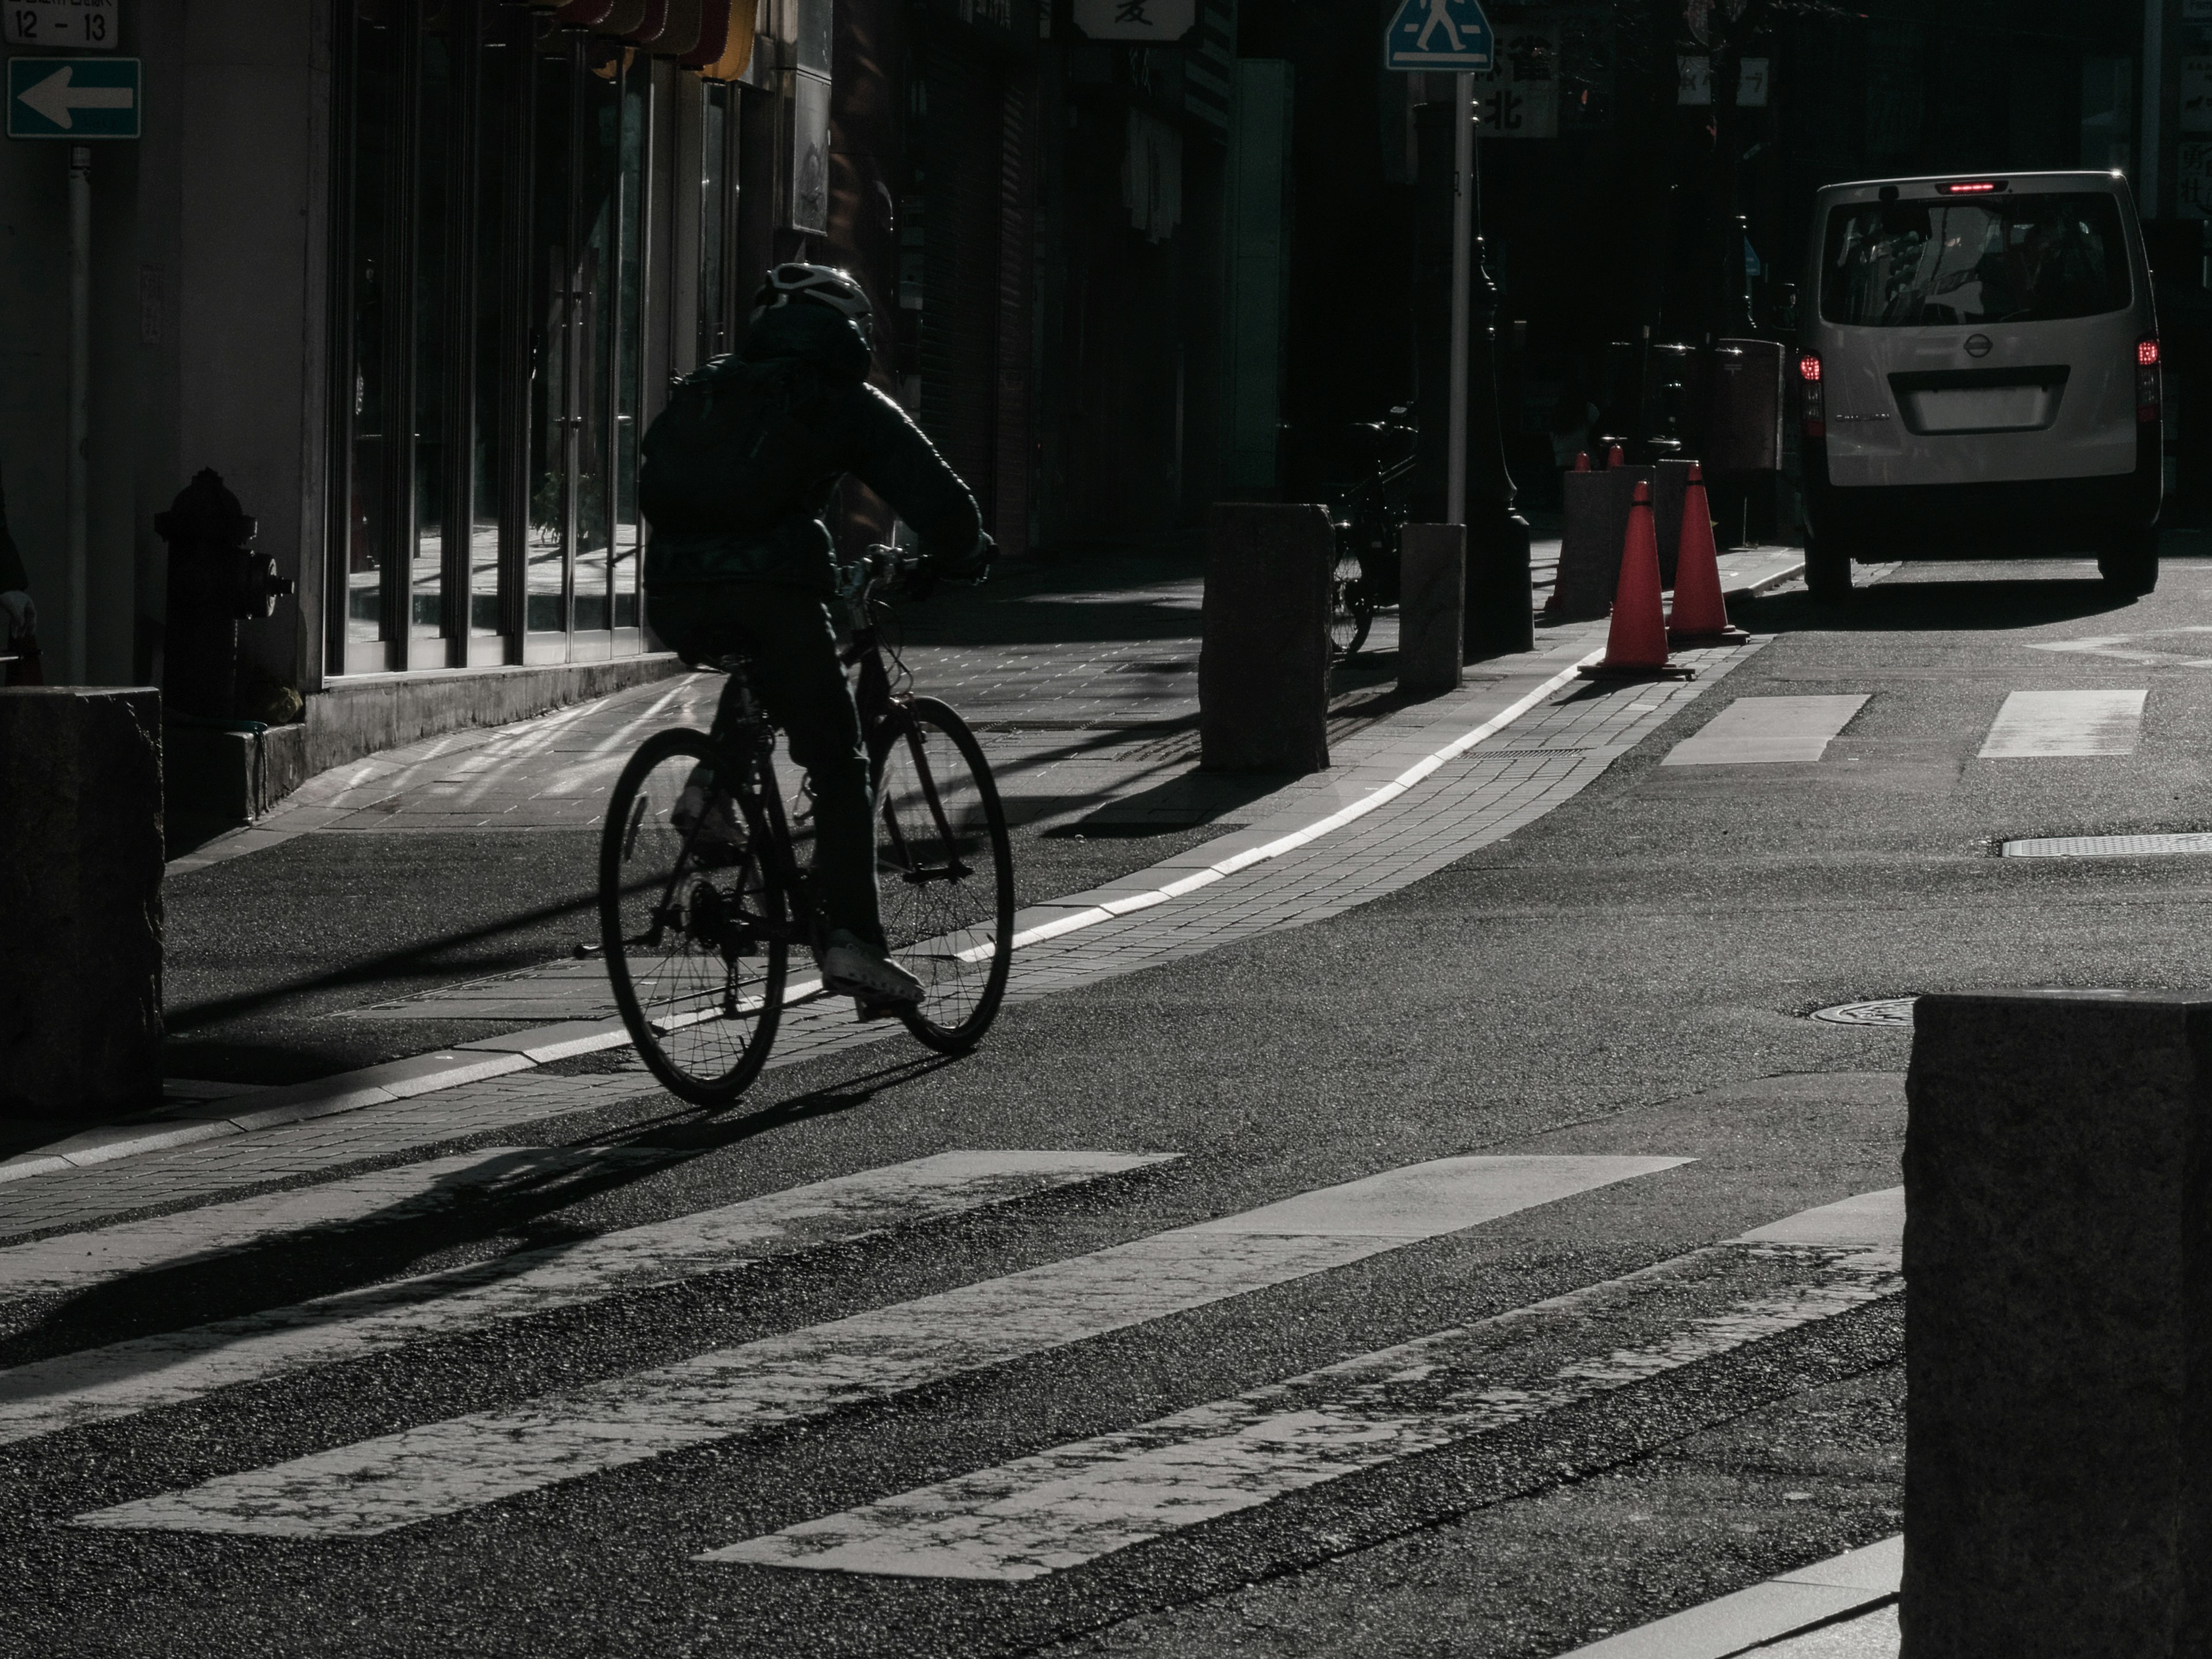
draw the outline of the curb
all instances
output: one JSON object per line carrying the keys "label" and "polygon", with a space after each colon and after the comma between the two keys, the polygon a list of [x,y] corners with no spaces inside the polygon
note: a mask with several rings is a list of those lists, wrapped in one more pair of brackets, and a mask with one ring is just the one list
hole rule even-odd
{"label": "curb", "polygon": [[1904,1538],[1901,1533],[1872,1545],[1769,1579],[1743,1590],[1573,1650],[1560,1659],[1732,1659],[1793,1635],[1862,1616],[1899,1598]]}

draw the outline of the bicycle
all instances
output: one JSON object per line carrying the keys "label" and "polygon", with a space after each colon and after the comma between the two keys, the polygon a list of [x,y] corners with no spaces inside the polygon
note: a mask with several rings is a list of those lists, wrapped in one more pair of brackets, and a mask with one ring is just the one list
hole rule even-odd
{"label": "bicycle", "polygon": [[[708,664],[737,678],[710,732],[679,728],[654,734],[633,756],[617,781],[602,833],[599,872],[600,938],[617,1006],[643,1060],[665,1087],[694,1104],[722,1104],[740,1096],[762,1070],[787,1006],[824,993],[821,981],[789,979],[790,951],[819,945],[817,922],[772,761],[776,732],[753,698],[742,653]],[[1012,853],[1004,810],[980,744],[958,714],[939,700],[895,692],[878,623],[879,604],[920,566],[918,556],[879,545],[840,572],[839,599],[848,606],[851,636],[842,659],[859,672],[856,695],[871,769],[883,919],[891,954],[925,984],[921,1002],[894,1010],[916,1039],[942,1054],[964,1054],[980,1042],[1002,1004],[1012,963],[1014,902]],[[705,809],[676,823],[677,801],[695,776],[706,784]],[[863,1006],[864,1019],[893,1011]]]}
{"label": "bicycle", "polygon": [[1418,430],[1405,409],[1393,409],[1389,421],[1356,424],[1348,434],[1362,452],[1368,476],[1336,491],[1328,507],[1336,543],[1336,563],[1332,580],[1331,636],[1333,654],[1340,659],[1356,654],[1366,640],[1376,612],[1399,602],[1401,565],[1401,533],[1408,516],[1407,504],[1396,487],[1411,476],[1417,457]]}

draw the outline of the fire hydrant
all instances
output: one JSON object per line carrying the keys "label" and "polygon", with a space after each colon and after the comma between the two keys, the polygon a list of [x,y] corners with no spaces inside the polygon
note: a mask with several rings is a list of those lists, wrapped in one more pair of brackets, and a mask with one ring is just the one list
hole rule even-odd
{"label": "fire hydrant", "polygon": [[240,622],[271,616],[277,599],[295,592],[295,582],[277,574],[274,558],[252,550],[258,526],[211,468],[201,471],[153,524],[169,548],[163,689],[166,705],[170,710],[208,719],[229,720],[236,708]]}

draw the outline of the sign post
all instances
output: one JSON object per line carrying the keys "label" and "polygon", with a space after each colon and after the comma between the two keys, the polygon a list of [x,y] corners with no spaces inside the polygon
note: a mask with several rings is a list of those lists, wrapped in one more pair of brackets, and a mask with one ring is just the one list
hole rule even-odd
{"label": "sign post", "polygon": [[1497,294],[1482,266],[1476,138],[1478,78],[1494,76],[1498,62],[1498,40],[1478,0],[1401,0],[1385,30],[1384,58],[1388,70],[1452,76],[1450,112],[1454,165],[1449,292],[1449,353],[1445,477],[1445,518],[1467,528],[1468,566],[1465,647],[1469,658],[1533,646],[1533,609],[1529,594],[1528,526],[1513,510],[1514,490],[1499,431],[1494,328]]}
{"label": "sign post", "polygon": [[[68,572],[67,675],[70,684],[87,683],[88,530],[88,490],[87,460],[89,431],[92,140],[137,140],[141,131],[141,66],[138,58],[38,57],[9,59],[6,133],[10,139],[65,142],[68,149],[69,264],[70,277],[65,514]],[[94,7],[79,15],[82,18],[107,14]]]}
{"label": "sign post", "polygon": [[1385,58],[1388,69],[1405,72],[1448,72],[1454,76],[1455,198],[1450,309],[1450,344],[1446,509],[1448,522],[1466,525],[1468,384],[1473,222],[1473,170],[1474,164],[1475,75],[1494,68],[1495,35],[1477,0],[1404,0],[1385,34]]}

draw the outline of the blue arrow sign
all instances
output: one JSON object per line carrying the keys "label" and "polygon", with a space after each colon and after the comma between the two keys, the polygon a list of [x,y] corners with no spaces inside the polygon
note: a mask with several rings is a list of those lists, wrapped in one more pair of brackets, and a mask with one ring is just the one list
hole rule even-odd
{"label": "blue arrow sign", "polygon": [[141,60],[106,57],[10,58],[8,64],[7,135],[14,138],[84,141],[139,138],[141,129]]}
{"label": "blue arrow sign", "polygon": [[1495,36],[1478,0],[1403,0],[1386,33],[1384,46],[1386,67],[1393,70],[1487,71],[1493,67]]}

